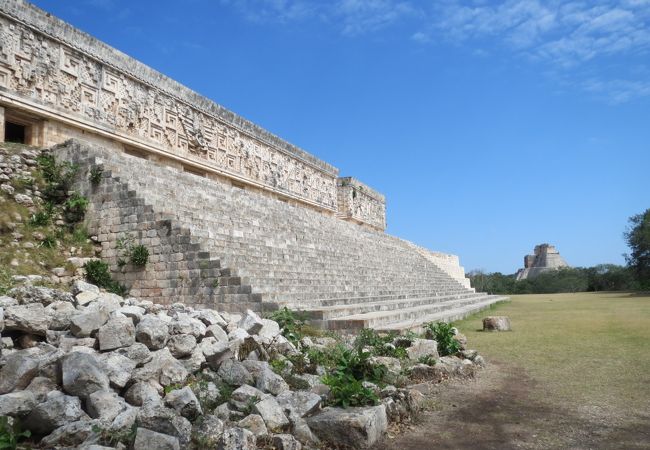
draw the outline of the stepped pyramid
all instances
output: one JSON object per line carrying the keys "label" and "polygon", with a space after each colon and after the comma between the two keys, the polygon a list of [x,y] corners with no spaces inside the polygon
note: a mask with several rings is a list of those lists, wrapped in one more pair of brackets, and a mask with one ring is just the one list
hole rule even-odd
{"label": "stepped pyramid", "polygon": [[[229,311],[277,309],[284,306],[305,311],[314,323],[328,329],[349,330],[364,327],[391,330],[417,328],[425,321],[457,319],[503,298],[473,292],[456,256],[437,253],[385,234],[385,197],[353,177],[339,177],[338,169],[274,135],[156,71],[22,0],[4,0],[0,5],[0,138],[42,147],[54,146],[57,157],[78,163],[85,172],[77,186],[91,201],[86,223],[102,244],[104,258],[110,262],[115,276],[130,287],[134,295],[160,302],[203,304]],[[152,257],[145,270],[121,269],[119,239],[132,238],[149,249]],[[88,181],[89,171],[103,168],[102,180],[96,186]]]}

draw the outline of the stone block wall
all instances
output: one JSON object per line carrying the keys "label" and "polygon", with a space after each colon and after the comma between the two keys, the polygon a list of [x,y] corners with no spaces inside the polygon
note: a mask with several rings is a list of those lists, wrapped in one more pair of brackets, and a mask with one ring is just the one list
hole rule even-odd
{"label": "stone block wall", "polygon": [[[172,216],[156,211],[109,170],[104,171],[100,182],[94,185],[88,180],[91,168],[103,167],[89,147],[76,141],[71,141],[52,149],[57,159],[74,162],[81,167],[75,185],[76,189],[91,200],[85,221],[90,233],[96,236],[102,247],[102,258],[110,264],[113,278],[130,289],[130,295],[164,304],[175,302],[182,302],[188,305],[219,306],[220,310],[240,311],[247,308],[262,311],[261,297],[251,293],[251,287],[229,269],[221,267],[221,262],[192,238],[190,230],[182,225]],[[124,250],[120,248],[120,240],[130,240],[133,245],[144,245],[149,251],[149,261],[144,268],[135,267],[128,263],[122,267],[118,260],[124,259]]]}
{"label": "stone block wall", "polygon": [[383,231],[386,227],[385,197],[368,186],[351,177],[340,177],[337,181],[338,216],[342,219],[368,225],[376,229]]}

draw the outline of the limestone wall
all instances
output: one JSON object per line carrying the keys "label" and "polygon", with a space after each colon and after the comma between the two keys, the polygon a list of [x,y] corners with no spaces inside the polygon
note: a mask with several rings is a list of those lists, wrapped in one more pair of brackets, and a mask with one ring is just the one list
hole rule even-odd
{"label": "limestone wall", "polygon": [[346,220],[356,221],[367,224],[375,228],[383,231],[386,227],[385,206],[385,197],[359,181],[351,177],[342,177],[337,180],[337,193],[339,216]]}

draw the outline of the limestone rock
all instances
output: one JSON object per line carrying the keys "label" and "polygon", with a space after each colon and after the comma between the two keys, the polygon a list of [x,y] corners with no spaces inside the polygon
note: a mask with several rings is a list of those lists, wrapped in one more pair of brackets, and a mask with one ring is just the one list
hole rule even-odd
{"label": "limestone rock", "polygon": [[196,338],[199,338],[205,335],[206,327],[204,323],[197,319],[191,317],[186,314],[179,314],[169,325],[169,330],[172,335],[183,334],[188,334],[192,335]]}
{"label": "limestone rock", "polygon": [[192,433],[194,440],[200,442],[207,448],[214,448],[223,434],[224,424],[222,420],[215,415],[204,415],[201,419],[196,421],[193,426]]}
{"label": "limestone rock", "polygon": [[249,385],[243,385],[238,388],[232,392],[230,402],[235,408],[239,410],[243,410],[249,408],[251,405],[260,400],[264,397],[264,394],[259,390]]}
{"label": "limestone rock", "polygon": [[119,395],[112,391],[96,391],[89,395],[86,404],[86,409],[91,417],[102,421],[108,423],[112,422],[116,417],[129,407]]}
{"label": "limestone rock", "polygon": [[251,414],[242,419],[237,424],[238,427],[246,429],[250,431],[258,438],[268,435],[268,430],[262,417],[256,414]]}
{"label": "limestone rock", "polygon": [[167,323],[160,319],[151,315],[147,315],[139,322],[136,328],[136,340],[146,345],[151,350],[157,350],[164,347],[169,337],[168,327]]}
{"label": "limestone rock", "polygon": [[206,337],[214,337],[217,341],[222,342],[228,342],[228,336],[221,326],[217,324],[213,325],[207,326],[206,333]]}
{"label": "limestone rock", "polygon": [[111,386],[121,389],[125,387],[129,382],[131,380],[132,374],[136,366],[136,362],[126,356],[113,352],[100,355],[100,358],[106,370]]}
{"label": "limestone rock", "polygon": [[181,446],[186,446],[190,441],[191,431],[192,427],[190,422],[185,418],[176,414],[174,410],[165,407],[161,405],[145,405],[138,413],[137,420],[138,426],[146,428],[150,430],[176,437],[178,438]]}
{"label": "limestone rock", "polygon": [[100,308],[98,309],[88,309],[82,313],[71,318],[70,330],[75,337],[89,337],[94,335],[99,329],[103,325],[109,320],[109,313],[105,310]]}
{"label": "limestone rock", "polygon": [[146,345],[139,342],[137,342],[132,345],[128,347],[117,349],[114,353],[124,356],[130,359],[136,363],[136,366],[140,367],[149,362],[153,359],[153,354],[149,350]]}
{"label": "limestone rock", "polygon": [[287,391],[280,394],[276,398],[277,402],[290,417],[298,417],[302,418],[310,416],[319,411],[321,403],[321,398],[319,395],[306,391]]}
{"label": "limestone rock", "polygon": [[37,402],[40,403],[44,402],[47,398],[47,396],[50,392],[59,390],[59,386],[53,381],[48,378],[43,377],[35,377],[25,389],[27,391],[33,394]]}
{"label": "limestone rock", "polygon": [[200,344],[201,349],[210,368],[217,370],[223,361],[231,358],[233,354],[227,342],[220,342],[216,339],[212,337],[208,337],[203,339]]}
{"label": "limestone rock", "polygon": [[490,316],[483,319],[483,331],[511,331],[511,326],[510,319],[505,316]]}
{"label": "limestone rock", "polygon": [[139,427],[136,432],[135,441],[133,445],[133,450],[180,450],[180,443],[177,437],[153,431],[145,428]]}
{"label": "limestone rock", "polygon": [[225,429],[216,447],[217,450],[254,450],[257,448],[255,435],[251,431],[237,427],[230,427]]}
{"label": "limestone rock", "polygon": [[160,404],[162,400],[156,388],[149,383],[140,381],[131,385],[124,395],[125,400],[131,405],[140,407],[146,405],[155,405]]}
{"label": "limestone rock", "polygon": [[48,394],[46,401],[36,406],[30,414],[26,418],[24,422],[24,426],[35,434],[46,434],[50,433],[57,428],[69,423],[77,421],[86,416],[81,407],[81,402],[79,398],[66,395],[58,391],[54,391]]}
{"label": "limestone rock", "polygon": [[83,420],[79,420],[71,423],[66,423],[52,431],[52,433],[42,439],[40,443],[43,448],[69,448],[73,446],[81,445],[85,442],[98,440],[98,435],[94,429],[100,425],[97,421]]}
{"label": "limestone rock", "polygon": [[27,386],[38,373],[39,363],[38,357],[28,350],[21,350],[7,356],[4,365],[0,371],[0,394],[4,394],[16,390],[22,390]]}
{"label": "limestone rock", "polygon": [[227,359],[221,363],[217,373],[222,380],[233,386],[240,386],[246,384],[253,384],[254,381],[252,376],[241,362],[231,359]]}
{"label": "limestone rock", "polygon": [[138,306],[132,305],[127,305],[129,306],[124,306],[117,310],[116,312],[121,314],[132,319],[133,323],[137,325],[144,316],[146,312],[144,308]]}
{"label": "limestone rock", "polygon": [[256,387],[262,391],[270,394],[277,395],[289,390],[289,386],[282,377],[275,373],[268,367],[264,368],[256,379]]}
{"label": "limestone rock", "polygon": [[118,348],[132,346],[135,342],[135,328],[131,319],[127,317],[114,317],[100,327],[97,333],[97,337],[99,344],[99,349],[102,351],[113,350]]}
{"label": "limestone rock", "polygon": [[199,416],[203,414],[201,407],[197,398],[189,386],[185,386],[185,387],[171,391],[165,397],[165,405],[172,408],[184,417],[190,420],[194,420]]}
{"label": "limestone rock", "polygon": [[6,331],[16,330],[42,336],[45,336],[52,318],[47,313],[43,305],[39,303],[31,303],[26,305],[20,305],[7,307],[4,312],[4,326]]}
{"label": "limestone rock", "polygon": [[278,450],[301,450],[302,446],[300,442],[291,434],[279,434],[273,436],[272,441],[274,448]]}
{"label": "limestone rock", "polygon": [[249,309],[246,312],[239,323],[239,328],[244,330],[251,335],[256,334],[263,328],[264,324],[261,318],[255,313]]}
{"label": "limestone rock", "polygon": [[253,408],[253,412],[260,415],[263,419],[268,429],[273,432],[281,431],[287,428],[291,424],[284,413],[283,409],[273,397],[269,397],[256,403]]}
{"label": "limestone rock", "polygon": [[167,346],[174,357],[179,358],[190,356],[197,345],[196,337],[191,334],[177,334],[170,337],[167,343]]}
{"label": "limestone rock", "polygon": [[31,412],[34,407],[36,406],[37,402],[35,395],[29,391],[20,391],[1,395],[0,396],[0,416],[11,416],[16,417],[23,416]]}
{"label": "limestone rock", "polygon": [[427,356],[438,357],[437,344],[436,340],[420,339],[414,339],[410,347],[406,349],[409,359],[417,361],[420,357]]}
{"label": "limestone rock", "polygon": [[61,362],[62,384],[64,391],[69,394],[79,397],[86,398],[95,391],[108,390],[110,382],[108,377],[105,372],[104,368],[94,355],[88,353],[74,352],[65,356]]}
{"label": "limestone rock", "polygon": [[316,436],[322,440],[335,445],[357,448],[369,448],[379,440],[387,430],[388,423],[384,404],[372,407],[360,407],[344,409],[327,407],[323,409],[320,413],[306,419],[307,423]]}
{"label": "limestone rock", "polygon": [[71,287],[71,291],[72,295],[77,295],[83,292],[92,292],[98,294],[100,293],[100,289],[96,286],[86,282],[82,280],[75,280]]}

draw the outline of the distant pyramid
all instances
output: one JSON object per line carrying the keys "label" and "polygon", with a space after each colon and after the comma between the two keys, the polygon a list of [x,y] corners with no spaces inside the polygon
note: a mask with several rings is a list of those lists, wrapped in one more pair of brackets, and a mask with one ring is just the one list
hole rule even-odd
{"label": "distant pyramid", "polygon": [[524,268],[519,270],[516,275],[517,280],[531,279],[536,277],[542,273],[551,270],[555,270],[564,267],[570,267],[560,255],[556,248],[552,245],[545,243],[536,246],[534,250],[534,254],[529,254],[524,257]]}

